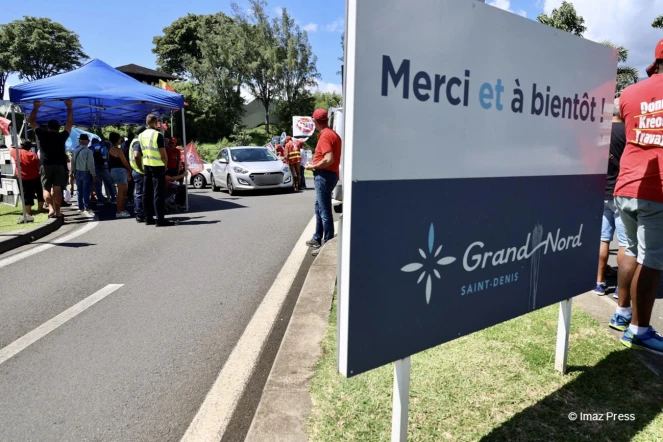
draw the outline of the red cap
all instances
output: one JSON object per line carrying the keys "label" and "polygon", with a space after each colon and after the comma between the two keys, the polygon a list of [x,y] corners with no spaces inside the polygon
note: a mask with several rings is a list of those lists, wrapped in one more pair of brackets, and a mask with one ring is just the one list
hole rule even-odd
{"label": "red cap", "polygon": [[323,121],[327,121],[328,119],[328,115],[327,110],[323,109],[318,109],[314,111],[312,118],[315,120]]}
{"label": "red cap", "polygon": [[659,72],[658,71],[658,65],[657,60],[663,60],[663,39],[658,42],[655,48],[654,55],[655,61],[651,65],[646,68],[646,71],[649,77]]}

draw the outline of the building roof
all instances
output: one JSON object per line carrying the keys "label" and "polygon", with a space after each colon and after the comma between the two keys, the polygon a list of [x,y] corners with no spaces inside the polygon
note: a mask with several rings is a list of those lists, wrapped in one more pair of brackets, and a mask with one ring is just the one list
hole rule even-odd
{"label": "building roof", "polygon": [[130,64],[121,66],[114,68],[140,81],[155,82],[159,80],[176,80],[179,78],[172,75],[162,72],[158,71],[134,64]]}

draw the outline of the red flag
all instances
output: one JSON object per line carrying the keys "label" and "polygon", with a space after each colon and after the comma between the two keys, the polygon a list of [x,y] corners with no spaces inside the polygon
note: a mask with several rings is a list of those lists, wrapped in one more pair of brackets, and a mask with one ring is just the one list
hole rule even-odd
{"label": "red flag", "polygon": [[187,169],[190,173],[192,177],[200,173],[204,170],[204,164],[194,144],[193,143],[189,143],[186,148],[186,159]]}
{"label": "red flag", "polygon": [[12,122],[10,120],[2,117],[0,117],[0,132],[4,135],[10,135],[9,126]]}

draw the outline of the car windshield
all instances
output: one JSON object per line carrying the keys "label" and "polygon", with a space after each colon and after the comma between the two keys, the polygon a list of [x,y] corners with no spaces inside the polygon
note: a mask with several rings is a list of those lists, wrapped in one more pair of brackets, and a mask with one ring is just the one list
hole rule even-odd
{"label": "car windshield", "polygon": [[276,156],[269,151],[268,149],[264,148],[247,148],[243,149],[232,149],[231,152],[232,160],[235,162],[260,162],[273,161],[277,160]]}

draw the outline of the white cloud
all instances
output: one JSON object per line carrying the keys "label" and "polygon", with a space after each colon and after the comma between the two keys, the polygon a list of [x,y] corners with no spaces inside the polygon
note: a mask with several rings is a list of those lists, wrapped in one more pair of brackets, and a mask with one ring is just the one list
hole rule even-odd
{"label": "white cloud", "polygon": [[316,32],[317,32],[318,28],[318,25],[314,23],[310,23],[304,26],[303,25],[303,30],[309,32],[309,33]]}
{"label": "white cloud", "polygon": [[274,11],[277,16],[281,16],[283,11],[283,8],[281,7],[278,7],[274,8]]}
{"label": "white cloud", "polygon": [[[587,29],[584,36],[589,39],[599,42],[605,40],[609,40],[616,44],[625,46],[629,51],[629,56],[627,64],[639,69],[641,77],[646,75],[644,69],[653,61],[655,44],[663,37],[663,32],[652,28],[651,23],[663,10],[663,0],[634,1],[630,0],[613,0],[600,2],[600,6],[597,5],[597,0],[573,0],[573,4],[578,14],[584,18]],[[563,0],[545,0],[543,9],[546,14],[550,14],[554,8],[561,6]]]}
{"label": "white cloud", "polygon": [[338,18],[333,22],[329,24],[321,26],[323,30],[329,32],[343,32],[345,28],[345,23],[343,18]]}
{"label": "white cloud", "polygon": [[255,97],[253,96],[249,90],[249,89],[244,86],[243,85],[240,89],[240,93],[241,97],[245,99],[246,103],[248,103],[254,100]]}
{"label": "white cloud", "polygon": [[526,11],[522,10],[517,11],[517,12],[511,9],[510,0],[490,0],[486,2],[487,4],[510,12],[515,13],[524,17],[528,17]]}
{"label": "white cloud", "polygon": [[313,90],[315,91],[328,92],[333,92],[338,94],[342,94],[342,84],[330,83],[320,80],[318,80],[317,85]]}

